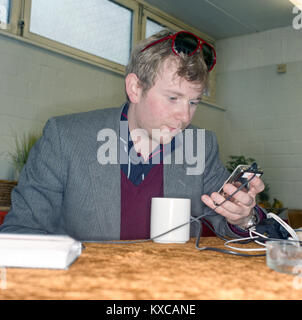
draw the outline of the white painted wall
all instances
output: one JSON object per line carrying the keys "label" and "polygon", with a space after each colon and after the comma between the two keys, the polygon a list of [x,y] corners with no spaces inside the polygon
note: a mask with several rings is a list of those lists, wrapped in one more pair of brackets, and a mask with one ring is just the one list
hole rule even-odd
{"label": "white painted wall", "polygon": [[[250,35],[222,40],[217,42],[217,54],[218,58],[216,95],[218,103],[226,107],[224,128],[225,128],[223,150],[227,150],[225,156],[233,154],[238,155],[243,155],[255,158],[264,170],[263,179],[271,186],[271,197],[280,199],[290,208],[302,208],[302,90],[302,31],[294,30],[291,26]],[[287,72],[283,74],[277,74],[277,64],[285,63],[287,67]]]}
{"label": "white painted wall", "polygon": [[64,56],[0,35],[0,179],[13,179],[13,171],[8,153],[13,150],[15,141],[14,134],[19,136],[32,131],[41,131],[48,119],[53,116],[121,105],[125,101],[123,76],[115,74],[100,68],[92,66]]}

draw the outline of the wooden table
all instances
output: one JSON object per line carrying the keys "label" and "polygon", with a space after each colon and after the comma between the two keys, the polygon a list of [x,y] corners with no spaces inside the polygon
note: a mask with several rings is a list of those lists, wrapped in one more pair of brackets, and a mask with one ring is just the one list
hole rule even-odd
{"label": "wooden table", "polygon": [[[132,244],[101,244],[89,243],[85,244],[86,248],[76,262],[67,270],[24,269],[10,268],[5,268],[6,276],[6,289],[0,289],[0,300],[7,299],[71,299],[148,300],[166,299],[175,300],[191,299],[195,300],[212,299],[302,299],[302,284],[300,289],[294,289],[293,282],[296,276],[278,273],[266,267],[265,257],[241,257],[210,251],[198,251],[195,247],[195,239],[191,239],[187,244],[158,244],[151,242]],[[222,240],[213,237],[201,238],[201,246],[211,246],[225,248]],[[255,247],[255,244],[246,246]]]}

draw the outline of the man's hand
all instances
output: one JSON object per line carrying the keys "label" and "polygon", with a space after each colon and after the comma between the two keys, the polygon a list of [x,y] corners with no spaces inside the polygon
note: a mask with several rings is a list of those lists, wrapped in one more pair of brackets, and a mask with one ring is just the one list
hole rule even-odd
{"label": "man's hand", "polygon": [[[241,190],[236,193],[231,200],[227,201],[220,206],[215,205],[223,202],[225,198],[217,192],[213,192],[210,196],[206,195],[202,195],[201,199],[205,204],[219,214],[225,217],[227,221],[231,224],[236,225],[241,225],[248,221],[250,215],[253,208],[256,204],[256,195],[264,190],[264,184],[262,180],[258,177],[254,177],[249,183],[249,190],[247,191]],[[226,184],[222,190],[229,195],[230,195],[238,189],[238,188],[231,184]],[[248,178],[249,179],[253,176],[250,174]]]}

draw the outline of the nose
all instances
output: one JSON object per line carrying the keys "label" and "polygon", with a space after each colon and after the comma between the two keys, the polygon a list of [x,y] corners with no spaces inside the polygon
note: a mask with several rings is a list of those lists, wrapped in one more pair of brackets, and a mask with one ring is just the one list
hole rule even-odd
{"label": "nose", "polygon": [[184,123],[186,123],[190,121],[190,107],[189,103],[185,102],[178,106],[176,113],[176,119],[178,120],[180,120]]}

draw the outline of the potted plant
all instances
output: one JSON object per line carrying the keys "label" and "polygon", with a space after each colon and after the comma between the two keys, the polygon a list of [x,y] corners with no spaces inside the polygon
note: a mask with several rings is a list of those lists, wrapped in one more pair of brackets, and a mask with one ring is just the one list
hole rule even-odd
{"label": "potted plant", "polygon": [[21,138],[15,137],[15,148],[14,152],[9,153],[12,163],[14,167],[14,177],[15,181],[0,180],[0,211],[6,211],[10,207],[11,203],[11,193],[13,189],[17,184],[17,181],[20,173],[28,158],[29,153],[32,147],[40,137],[40,134],[30,133],[24,134]]}
{"label": "potted plant", "polygon": [[15,179],[17,180],[21,171],[27,160],[31,149],[40,137],[42,135],[34,133],[30,132],[32,133],[25,134],[20,138],[16,137],[15,140],[15,151],[11,153],[9,153],[10,157],[11,157],[14,168],[15,174]]}

